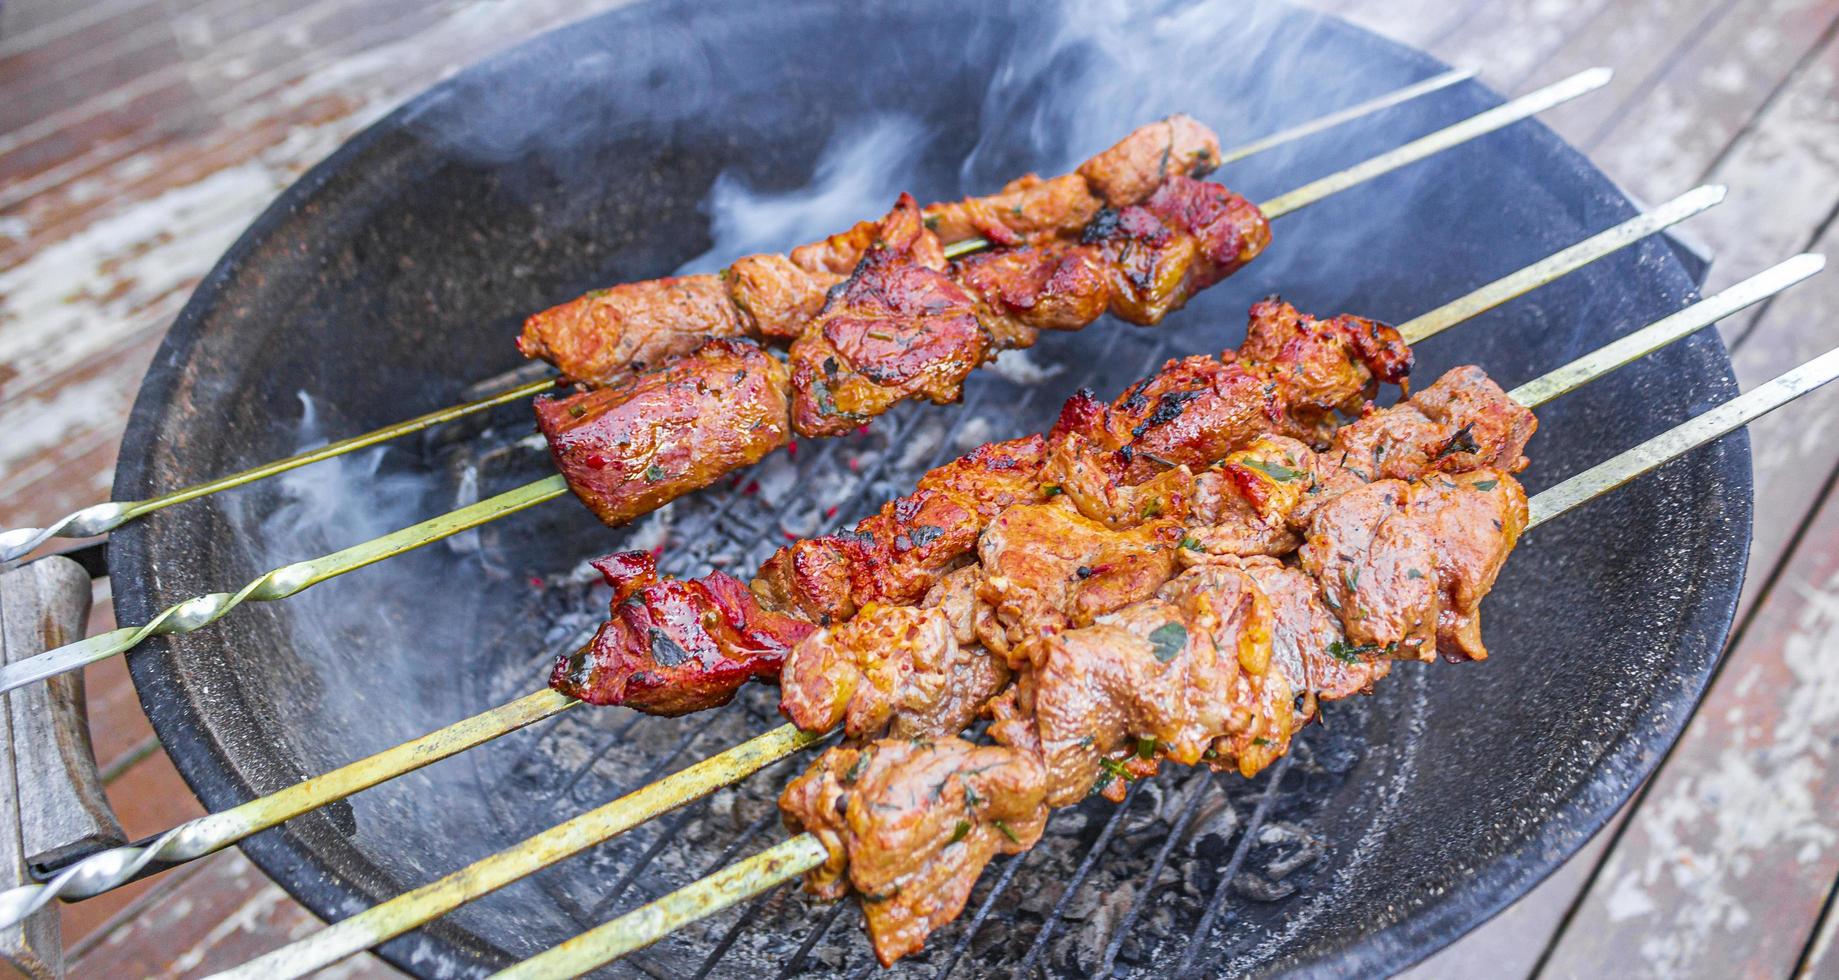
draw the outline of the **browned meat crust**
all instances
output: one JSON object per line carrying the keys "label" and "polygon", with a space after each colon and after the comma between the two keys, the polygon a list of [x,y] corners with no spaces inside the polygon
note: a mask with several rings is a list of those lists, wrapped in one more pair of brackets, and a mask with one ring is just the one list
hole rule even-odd
{"label": "browned meat crust", "polygon": [[[666,278],[597,290],[527,318],[517,346],[526,357],[548,360],[569,381],[596,387],[615,384],[689,354],[707,340],[741,336],[786,343],[797,339],[822,308],[827,290],[854,271],[884,232],[871,220],[829,237],[794,249],[786,256],[766,254],[744,257],[719,274]],[[1077,237],[1104,205],[1123,207],[1144,202],[1172,175],[1201,176],[1218,164],[1218,139],[1204,126],[1185,116],[1176,116],[1140,128],[1072,174],[1046,181],[1029,174],[995,195],[928,207],[922,218],[937,240],[954,241],[981,236],[1002,247]],[[1103,302],[1079,325],[1095,320]]]}
{"label": "browned meat crust", "polygon": [[605,523],[618,526],[739,467],[752,464],[789,440],[785,366],[748,341],[719,340],[707,342],[692,354],[623,387],[599,389],[564,398],[538,398],[535,404],[538,426],[547,441],[555,465],[577,497]]}
{"label": "browned meat crust", "polygon": [[958,400],[963,380],[987,357],[989,341],[976,316],[972,298],[945,274],[946,263],[936,237],[924,228],[916,201],[904,193],[891,214],[879,225],[877,238],[851,275],[793,345],[789,356],[794,427],[802,434],[815,437],[841,434],[879,415],[899,400],[922,397],[939,404]]}

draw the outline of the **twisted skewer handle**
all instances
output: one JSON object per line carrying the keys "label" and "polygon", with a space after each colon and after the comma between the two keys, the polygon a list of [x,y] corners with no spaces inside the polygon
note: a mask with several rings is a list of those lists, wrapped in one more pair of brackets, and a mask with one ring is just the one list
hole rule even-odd
{"label": "twisted skewer handle", "polygon": [[13,528],[0,533],[0,563],[17,561],[53,538],[78,538],[99,535],[134,520],[173,505],[264,479],[311,463],[335,457],[413,433],[470,414],[528,397],[553,388],[557,380],[551,377],[527,383],[468,402],[450,406],[362,434],[249,468],[240,472],[143,500],[105,502],[80,509],[42,528]]}
{"label": "twisted skewer handle", "polygon": [[563,476],[555,475],[402,529],[318,558],[282,566],[263,574],[232,593],[210,593],[170,606],[143,625],[118,629],[66,645],[0,669],[0,693],[126,652],[150,637],[189,633],[218,620],[246,601],[267,601],[289,597],[321,582],[445,538],[562,495],[567,489]]}
{"label": "twisted skewer handle", "polygon": [[155,864],[168,865],[194,860],[333,801],[456,754],[576,706],[580,702],[552,690],[544,689],[279,791],[221,812],[190,820],[147,842],[112,848],[81,859],[43,883],[27,885],[0,892],[0,930],[22,920],[54,900],[92,897],[133,881]]}

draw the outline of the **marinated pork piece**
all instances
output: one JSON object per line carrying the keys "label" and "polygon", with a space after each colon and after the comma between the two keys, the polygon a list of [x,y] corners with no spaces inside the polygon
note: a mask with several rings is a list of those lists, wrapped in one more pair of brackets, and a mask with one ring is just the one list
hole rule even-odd
{"label": "marinated pork piece", "polygon": [[1127,530],[1115,530],[1081,515],[1070,502],[1057,497],[1045,503],[1014,506],[994,518],[976,545],[984,579],[977,597],[992,608],[991,628],[979,635],[987,648],[1006,657],[1012,669],[1021,669],[1045,654],[1040,642],[1067,628],[1088,625],[1100,616],[1153,594],[1176,570],[1175,553],[1184,530],[1179,518],[1158,517]]}
{"label": "marinated pork piece", "polygon": [[1141,202],[1174,176],[1199,177],[1209,173],[1221,163],[1221,153],[1217,135],[1209,128],[1185,114],[1176,114],[1160,122],[1142,127],[1111,148],[1082,164],[1077,172],[1110,207],[1122,207]]}
{"label": "marinated pork piece", "polygon": [[997,249],[971,255],[954,262],[953,275],[977,301],[977,314],[997,351],[1033,346],[1040,330],[1078,330],[1098,319],[1106,310],[1110,295],[1104,258],[1097,247],[1067,243],[1049,243],[1044,245]]}
{"label": "marinated pork piece", "polygon": [[1049,638],[1040,664],[1018,676],[1016,685],[995,702],[991,734],[999,743],[1040,755],[1046,774],[1047,805],[1068,806],[1097,791],[1121,800],[1125,780],[1153,772],[1153,759],[1168,758],[1191,765],[1232,746],[1238,734],[1250,750],[1239,764],[1261,768],[1267,747],[1280,755],[1291,734],[1291,689],[1281,674],[1271,672],[1272,606],[1248,576],[1224,565],[1191,569],[1149,598],[1130,604],[1090,626]]}
{"label": "marinated pork piece", "polygon": [[1047,817],[1041,764],[1030,754],[998,746],[981,747],[954,737],[935,740],[881,740],[859,748],[833,748],[785,789],[779,801],[788,830],[814,833],[830,854],[826,863],[807,875],[807,887],[822,898],[839,898],[853,891],[862,897],[867,929],[878,959],[885,967],[920,948],[931,931],[957,917],[983,868],[996,853],[1018,854],[1038,841]]}
{"label": "marinated pork piece", "polygon": [[1269,433],[1323,446],[1334,433],[1335,413],[1356,411],[1376,390],[1377,382],[1400,384],[1410,372],[1410,352],[1393,328],[1368,320],[1344,316],[1321,321],[1301,314],[1283,302],[1269,299],[1252,307],[1245,344],[1217,359],[1197,355],[1170,362],[1153,377],[1128,389],[1112,406],[1119,425],[1130,431],[1130,479],[1137,483],[1161,467],[1179,464],[1201,467],[1222,458],[1256,436]]}
{"label": "marinated pork piece", "polygon": [[809,322],[823,309],[829,289],[843,280],[844,275],[804,269],[786,257],[774,254],[759,254],[741,258],[720,273],[731,301],[746,320],[753,335],[776,342],[790,342],[800,336]]}
{"label": "marinated pork piece", "polygon": [[904,193],[891,214],[879,225],[878,236],[847,281],[832,293],[822,312],[791,347],[789,363],[793,393],[792,423],[800,434],[813,437],[837,435],[879,415],[899,401],[921,397],[941,404],[958,400],[964,379],[989,356],[989,339],[978,320],[972,297],[944,272],[948,268],[936,237],[924,227],[916,201]]}
{"label": "marinated pork piece", "polygon": [[757,461],[789,440],[785,367],[749,341],[717,340],[627,386],[598,389],[564,398],[538,398],[535,403],[538,425],[547,442],[555,465],[577,497],[602,521],[616,527],[724,474]]}
{"label": "marinated pork piece", "polygon": [[891,501],[852,529],[796,542],[779,549],[762,566],[751,587],[769,607],[821,623],[842,622],[868,601],[910,605],[925,596],[940,578],[968,560],[987,520],[1016,502],[1039,498],[1038,476],[1045,453],[1045,440],[1039,435],[985,445],[923,475],[914,494]]}
{"label": "marinated pork piece", "polygon": [[1325,456],[1361,480],[1414,479],[1433,468],[1456,472],[1490,467],[1517,474],[1527,463],[1522,451],[1538,426],[1532,412],[1514,401],[1478,367],[1467,366],[1450,369],[1433,384],[1390,409],[1370,412],[1339,430]]}
{"label": "marinated pork piece", "polygon": [[1009,246],[1077,233],[1104,207],[1120,208],[1144,202],[1171,176],[1203,177],[1219,165],[1221,158],[1217,135],[1189,116],[1177,115],[1136,129],[1117,144],[1082,164],[1075,173],[1045,180],[1031,173],[1007,185],[995,195],[927,206],[925,213],[928,223],[946,242],[981,236],[1000,246]]}
{"label": "marinated pork piece", "polygon": [[1356,650],[1404,659],[1433,660],[1438,651],[1451,661],[1485,659],[1479,635],[1478,607],[1528,519],[1524,491],[1513,478],[1498,470],[1478,470],[1465,473],[1430,473],[1414,483],[1386,479],[1339,494],[1315,511],[1301,555],[1302,568],[1317,580],[1328,605],[1342,621],[1348,643]]}
{"label": "marinated pork piece", "polygon": [[749,325],[729,298],[721,279],[711,275],[694,275],[628,283],[597,291],[528,317],[517,343],[523,356],[550,361],[566,380],[598,387],[619,383],[693,352],[709,340],[746,336]]}
{"label": "marinated pork piece", "polygon": [[1305,704],[1297,711],[1298,726],[1314,716],[1316,700],[1331,701],[1372,692],[1374,683],[1388,675],[1393,661],[1369,652],[1355,651],[1346,641],[1339,621],[1328,608],[1314,580],[1299,569],[1269,558],[1251,558],[1236,562],[1271,602],[1273,617],[1273,661],[1289,681],[1293,689],[1305,694]]}
{"label": "marinated pork piece", "polygon": [[718,571],[694,580],[657,579],[655,558],[645,551],[614,555],[593,563],[614,590],[609,619],[587,646],[558,660],[549,685],[565,694],[595,705],[625,705],[651,714],[678,715],[726,704],[746,680],[774,681],[788,652],[814,629],[810,624],[761,609],[741,581]]}
{"label": "marinated pork piece", "polygon": [[870,604],[847,622],[819,630],[800,641],[788,655],[781,672],[781,712],[801,730],[824,733],[840,724],[849,739],[932,737],[956,736],[973,720],[978,709],[1008,681],[1008,668],[977,646],[959,646],[948,614],[941,609]]}

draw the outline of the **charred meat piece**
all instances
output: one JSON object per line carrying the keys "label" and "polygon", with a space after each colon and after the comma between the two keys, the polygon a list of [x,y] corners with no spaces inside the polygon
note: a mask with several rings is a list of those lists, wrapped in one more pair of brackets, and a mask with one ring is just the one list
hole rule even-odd
{"label": "charred meat piece", "polygon": [[792,346],[789,358],[793,396],[793,425],[802,436],[837,435],[879,415],[898,401],[920,397],[942,404],[959,399],[962,382],[989,354],[989,340],[978,321],[972,297],[945,274],[947,266],[935,236],[925,228],[913,197],[903,194],[892,213],[879,225],[878,236],[846,282],[832,294],[823,310]]}
{"label": "charred meat piece", "polygon": [[979,647],[958,644],[949,613],[937,608],[869,604],[847,622],[816,631],[798,643],[788,655],[781,673],[781,712],[802,730],[825,733],[840,724],[849,739],[940,737],[957,735],[969,724],[982,704],[1007,682],[1008,670]]}
{"label": "charred meat piece", "polygon": [[1465,473],[1430,473],[1414,483],[1386,479],[1339,494],[1315,511],[1301,555],[1303,569],[1318,581],[1326,603],[1343,622],[1347,643],[1360,652],[1429,662],[1439,650],[1450,661],[1486,658],[1479,636],[1478,607],[1528,519],[1525,492],[1513,478],[1498,470],[1478,470]]}
{"label": "charred meat piece", "polygon": [[1113,405],[1119,423],[1131,432],[1132,474],[1139,481],[1159,466],[1185,464],[1198,467],[1216,461],[1255,436],[1270,433],[1321,446],[1334,434],[1336,412],[1354,412],[1376,392],[1378,382],[1403,383],[1410,370],[1410,352],[1392,327],[1347,315],[1318,321],[1277,300],[1265,300],[1252,307],[1245,343],[1218,359],[1196,356],[1170,362],[1154,377],[1127,390]]}
{"label": "charred meat piece", "polygon": [[591,292],[579,298],[528,317],[517,345],[525,357],[547,359],[567,380],[593,386],[615,384],[689,354],[709,340],[745,336],[750,326],[730,300],[721,279],[709,274],[628,283]]}
{"label": "charred meat piece", "polygon": [[997,853],[1021,853],[1038,841],[1046,819],[1041,765],[1032,755],[999,746],[981,747],[955,737],[933,741],[881,740],[859,748],[832,748],[786,788],[779,801],[787,828],[812,833],[826,846],[830,860],[807,875],[807,887],[821,897],[839,898],[851,892],[862,896],[867,930],[879,961],[885,966],[919,949],[933,930],[957,917],[982,870]]}
{"label": "charred meat piece", "polygon": [[537,419],[555,464],[573,492],[601,521],[616,527],[737,468],[756,462],[789,440],[785,367],[751,341],[717,340],[628,386],[598,389],[564,398],[539,398],[535,403]]}
{"label": "charred meat piece", "polygon": [[1413,479],[1432,469],[1456,472],[1486,467],[1517,473],[1527,465],[1523,450],[1538,426],[1532,412],[1514,401],[1478,367],[1466,366],[1449,370],[1434,383],[1393,408],[1371,412],[1338,430],[1325,457],[1362,480]]}
{"label": "charred meat piece", "polygon": [[985,445],[924,475],[915,493],[892,501],[851,529],[796,542],[779,549],[763,565],[752,587],[770,607],[823,623],[844,621],[869,601],[909,604],[922,599],[940,578],[969,559],[988,520],[1015,503],[1039,498],[1038,476],[1045,453],[1045,442],[1039,435]]}
{"label": "charred meat piece", "polygon": [[1086,228],[1081,241],[1102,248],[1111,288],[1110,311],[1124,321],[1153,326],[1194,296],[1255,258],[1270,241],[1269,223],[1255,205],[1219,185],[1174,175],[1169,178],[1149,203],[1100,212]]}
{"label": "charred meat piece", "polygon": [[746,680],[775,680],[787,653],[814,629],[810,624],[762,609],[743,583],[719,571],[693,580],[657,579],[653,557],[642,551],[611,556],[593,563],[614,589],[609,618],[586,647],[558,659],[549,686],[593,705],[626,705],[656,715],[678,715],[726,704]]}

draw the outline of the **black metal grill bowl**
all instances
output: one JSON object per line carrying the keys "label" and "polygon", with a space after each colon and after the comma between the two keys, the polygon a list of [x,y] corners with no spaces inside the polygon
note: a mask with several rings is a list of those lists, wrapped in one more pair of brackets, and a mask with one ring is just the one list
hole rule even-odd
{"label": "black metal grill bowl", "polygon": [[[1026,168],[1050,172],[1103,145],[1057,95],[1066,89],[1142,118],[1186,110],[1240,141],[1433,74],[1434,61],[1328,18],[1272,4],[1138,13],[1122,32],[1084,39],[1051,5],[657,1],[623,8],[546,35],[448,80],[360,135],[284,194],[218,264],[178,319],[146,379],[121,451],[117,499],[191,482],[458,400],[471,383],[517,366],[510,342],[521,316],[595,286],[667,273],[714,242],[704,204],[720,173],[767,190],[805,186],[828,143],[892,112],[924,135],[891,184],[929,200],[986,188]],[[1165,975],[1190,951],[1209,973],[1385,973],[1428,955],[1526,891],[1603,823],[1678,734],[1723,643],[1740,582],[1751,522],[1748,443],[1734,436],[1528,536],[1488,605],[1489,662],[1397,671],[1375,698],[1332,708],[1282,772],[1250,782],[1177,773],[1138,788],[1124,810],[1095,803],[1059,815],[1035,853],[991,868],[965,916],[899,972],[982,977],[1028,964],[1056,975]],[[665,539],[670,570],[745,569],[784,537],[856,517],[964,444],[1038,430],[1077,386],[1113,393],[1169,356],[1236,345],[1250,301],[1276,290],[1309,311],[1405,319],[1630,215],[1635,207],[1543,126],[1523,123],[1281,220],[1268,255],[1152,332],[1107,321],[1036,347],[1031,371],[983,372],[953,408],[908,406],[857,437],[811,445],[625,531],[607,532],[570,501],[551,504],[130,655],[136,685],[164,745],[206,805],[219,810],[537,688],[548,656],[589,624],[601,599],[578,573],[583,558]],[[245,852],[310,908],[335,919],[422,883],[775,723],[772,691],[758,688],[720,712],[676,721],[581,709],[249,840]],[[121,621],[140,623],[166,604],[364,538],[544,471],[521,406],[487,420],[167,511],[115,534],[109,561]],[[506,889],[382,950],[400,968],[431,977],[477,973],[535,952],[773,840],[783,767]],[[1512,385],[1678,307],[1694,296],[1693,279],[1665,242],[1653,239],[1423,345],[1419,376],[1474,362]],[[1532,450],[1529,490],[1550,484],[1734,392],[1722,345],[1709,332],[1550,405]],[[786,890],[627,960],[615,974],[865,973],[872,964],[853,919]],[[1499,101],[1480,86],[1466,86],[1224,170],[1224,182],[1260,200]],[[1199,50],[1196,31],[1225,17],[1236,43]]]}

